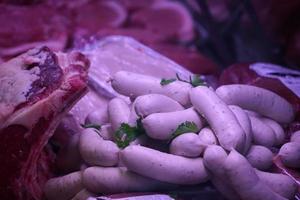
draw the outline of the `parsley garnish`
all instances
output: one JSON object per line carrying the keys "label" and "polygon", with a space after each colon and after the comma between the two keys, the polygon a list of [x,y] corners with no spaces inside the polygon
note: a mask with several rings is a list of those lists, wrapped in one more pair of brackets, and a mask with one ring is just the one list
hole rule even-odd
{"label": "parsley garnish", "polygon": [[182,79],[181,78],[177,72],[176,75],[177,80],[191,84],[193,87],[202,86],[200,85],[205,86],[207,86],[207,83],[202,79],[201,79],[200,75],[195,75],[189,76],[189,81]]}
{"label": "parsley garnish", "polygon": [[90,123],[88,124],[81,124],[81,127],[84,128],[93,128],[99,131],[101,130],[101,125],[97,124]]}
{"label": "parsley garnish", "polygon": [[137,120],[137,125],[135,126],[130,126],[129,124],[123,123],[121,125],[114,135],[116,143],[120,149],[121,147],[122,149],[126,147],[140,135],[145,133],[145,131],[142,125],[141,118],[140,118],[138,119]]}
{"label": "parsley garnish", "polygon": [[197,125],[193,122],[187,121],[185,122],[180,124],[174,132],[172,133],[171,138],[172,139],[173,139],[178,136],[184,133],[193,132],[197,132],[198,130]]}
{"label": "parsley garnish", "polygon": [[162,86],[167,85],[177,80],[175,78],[171,79],[163,79],[165,78],[161,79],[161,82],[160,83]]}
{"label": "parsley garnish", "polygon": [[190,76],[190,83],[193,87],[202,86],[207,86],[207,83],[202,79],[201,79],[199,75],[192,75],[194,76]]}

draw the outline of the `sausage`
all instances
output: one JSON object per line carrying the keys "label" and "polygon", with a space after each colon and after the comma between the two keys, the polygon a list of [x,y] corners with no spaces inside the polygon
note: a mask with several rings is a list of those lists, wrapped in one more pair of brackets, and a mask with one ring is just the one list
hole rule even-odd
{"label": "sausage", "polygon": [[291,137],[290,140],[291,142],[295,142],[300,143],[300,130],[295,132],[294,132]]}
{"label": "sausage", "polygon": [[227,150],[231,150],[233,147],[239,151],[243,151],[245,142],[245,134],[243,130],[232,111],[229,108],[215,93],[212,89],[204,86],[199,86],[192,89],[190,95],[191,102],[197,111],[205,118],[215,134],[221,146]]}
{"label": "sausage", "polygon": [[253,167],[261,170],[265,170],[269,169],[272,165],[273,163],[272,158],[273,160],[273,153],[267,148],[263,146],[255,145],[253,145],[249,150],[249,151],[246,156],[246,157],[249,162]]}
{"label": "sausage", "polygon": [[120,71],[113,75],[112,80],[112,87],[119,93],[134,99],[139,96],[149,94],[162,94],[167,96],[173,99],[179,103],[184,106],[189,106],[190,104],[189,97],[188,93],[192,86],[187,83],[179,81],[175,81],[167,85],[162,86],[160,83],[161,79],[155,77],[139,74],[134,73],[126,71]]}
{"label": "sausage", "polygon": [[244,109],[252,110],[262,115],[272,119],[280,123],[288,123],[292,122],[295,116],[295,112],[291,104],[283,98],[273,92],[266,89],[260,88],[255,86],[235,84],[230,85],[224,85],[217,88],[216,92],[219,97],[228,104],[233,105],[237,105]]}
{"label": "sausage", "polygon": [[233,200],[238,200],[240,199],[236,192],[234,190],[228,183],[227,177],[223,174],[225,174],[224,166],[224,162],[227,157],[227,154],[223,148],[219,146],[215,145],[211,145],[206,148],[203,157],[203,162],[205,166],[209,171],[212,175],[211,177],[211,181],[213,184],[222,195],[228,199]]}
{"label": "sausage", "polygon": [[201,129],[199,133],[198,134],[201,142],[208,145],[218,144],[217,137],[216,139],[215,135],[211,129],[207,127],[206,127],[202,129]]}
{"label": "sausage", "polygon": [[233,112],[239,123],[243,129],[245,134],[245,143],[244,147],[243,154],[246,154],[248,151],[251,145],[253,138],[252,129],[250,120],[248,116],[245,112],[244,110],[237,106],[231,105],[229,107],[232,112]]}
{"label": "sausage", "polygon": [[82,190],[74,196],[71,200],[86,200],[90,197],[95,197],[96,195],[90,192],[85,189]]}
{"label": "sausage", "polygon": [[180,135],[173,139],[171,143],[170,144],[170,153],[176,155],[193,158],[195,157],[199,157],[207,145],[201,142],[199,137],[197,134],[193,133],[185,133],[181,135]]}
{"label": "sausage", "polygon": [[297,188],[297,183],[290,177],[286,175],[282,174],[280,174],[265,172],[258,170],[254,170],[256,171],[256,173],[262,182],[264,183],[271,189],[275,192],[284,197],[288,199],[293,199],[295,196],[297,192],[298,186]]}
{"label": "sausage", "polygon": [[119,149],[115,143],[111,141],[102,139],[93,129],[87,129],[82,132],[82,133],[80,137],[79,146],[80,153],[85,162],[91,165],[110,166],[112,166],[117,165],[118,161],[118,157]]}
{"label": "sausage", "polygon": [[82,189],[83,189],[82,180],[82,175],[80,171],[77,171],[64,176],[60,177],[53,178],[48,180],[45,185],[44,190],[45,195],[48,200],[63,200],[70,199],[74,196]]}
{"label": "sausage", "polygon": [[276,142],[276,139],[275,134],[272,128],[267,125],[259,118],[251,116],[249,116],[250,118],[253,136],[253,140],[254,144],[270,147],[274,146]]}
{"label": "sausage", "polygon": [[120,127],[122,123],[127,123],[129,122],[130,110],[129,106],[123,99],[117,98],[113,98],[108,104],[108,108],[109,118],[113,132],[114,132]]}
{"label": "sausage", "polygon": [[286,198],[282,197],[269,188],[264,182],[260,180],[255,171],[247,160],[240,154],[236,150],[232,150],[229,154],[224,162],[225,173],[228,178],[229,183],[243,200],[287,200]]}
{"label": "sausage", "polygon": [[145,95],[137,97],[135,101],[135,110],[138,116],[145,117],[151,114],[155,113],[159,113],[177,111],[184,110],[183,106],[176,101],[164,95],[158,94],[147,94],[149,95]]}
{"label": "sausage", "polygon": [[161,181],[175,184],[179,184],[188,185],[201,183],[205,182],[210,178],[203,164],[202,158],[187,158],[175,155],[165,153],[145,147],[135,145],[133,146],[129,146],[120,152],[120,159],[125,166],[130,170],[141,175]]}
{"label": "sausage", "polygon": [[197,113],[193,108],[190,108],[185,110],[165,113],[155,113],[148,116],[144,119],[142,121],[143,126],[146,131],[146,134],[150,137],[154,139],[165,140],[169,139],[174,131],[178,128],[179,125],[186,122],[187,121],[196,123],[197,129],[196,131],[199,131],[203,126],[203,120]]}
{"label": "sausage", "polygon": [[261,118],[262,116],[256,112],[250,110],[242,109],[249,115],[247,116],[251,116]]}
{"label": "sausage", "polygon": [[281,159],[282,162],[285,166],[295,168],[300,168],[300,144],[296,142],[290,142],[285,144],[280,148],[280,149],[278,154]]}
{"label": "sausage", "polygon": [[141,176],[135,173],[129,171],[123,167],[90,167],[83,171],[83,183],[86,188],[91,191],[95,193],[103,193],[107,194],[129,192],[143,192],[157,190],[171,189],[177,187],[171,184],[165,183],[155,180]]}
{"label": "sausage", "polygon": [[278,146],[282,145],[285,141],[285,134],[283,129],[280,124],[279,124],[273,120],[266,118],[262,118],[261,120],[272,129],[275,135],[275,139],[276,139],[275,145]]}
{"label": "sausage", "polygon": [[88,124],[97,124],[101,125],[106,124],[109,122],[108,113],[108,109],[107,105],[104,105],[102,106],[98,109],[89,113],[85,120],[85,123]]}

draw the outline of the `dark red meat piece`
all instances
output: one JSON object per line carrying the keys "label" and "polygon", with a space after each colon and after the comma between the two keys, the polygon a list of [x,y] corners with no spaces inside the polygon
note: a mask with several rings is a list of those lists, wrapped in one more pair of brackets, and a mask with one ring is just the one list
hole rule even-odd
{"label": "dark red meat piece", "polygon": [[7,62],[0,65],[0,91],[1,95],[0,100],[0,158],[1,162],[0,169],[0,199],[20,199],[24,200],[31,199],[40,199],[42,194],[42,187],[46,178],[49,161],[43,150],[58,124],[72,106],[87,90],[86,83],[89,62],[82,54],[75,52],[69,54],[55,53],[46,47],[31,50]]}

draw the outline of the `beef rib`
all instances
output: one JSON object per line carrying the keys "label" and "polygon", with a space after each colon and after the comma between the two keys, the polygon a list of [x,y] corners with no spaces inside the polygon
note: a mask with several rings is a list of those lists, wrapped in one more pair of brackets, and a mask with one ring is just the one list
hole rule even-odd
{"label": "beef rib", "polygon": [[45,164],[41,162],[46,161],[44,148],[55,129],[62,118],[71,108],[78,99],[87,91],[86,82],[89,63],[85,56],[77,52],[72,52],[68,54],[60,53],[56,53],[45,47],[29,50],[29,51],[1,65],[0,66],[0,155],[1,164],[0,167],[0,199],[5,200],[9,200],[20,199],[24,200],[35,199],[41,199],[43,183],[46,179],[40,176],[45,176]]}

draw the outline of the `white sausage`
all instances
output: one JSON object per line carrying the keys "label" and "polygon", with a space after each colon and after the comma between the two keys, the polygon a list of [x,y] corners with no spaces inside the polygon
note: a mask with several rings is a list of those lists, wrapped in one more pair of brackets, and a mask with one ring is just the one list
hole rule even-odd
{"label": "white sausage", "polygon": [[206,127],[202,129],[201,129],[199,133],[198,134],[201,142],[205,144],[210,145],[218,144],[217,137],[216,139],[215,135],[211,129],[207,127]]}
{"label": "white sausage", "polygon": [[280,123],[289,123],[294,120],[295,113],[293,108],[290,103],[280,96],[271,91],[261,88],[253,86],[247,85],[234,84],[232,85],[224,85],[217,88],[216,92],[219,97],[228,104],[233,105],[237,105],[245,109],[252,110],[263,115],[272,119]]}
{"label": "white sausage", "polygon": [[135,110],[138,116],[145,117],[151,114],[155,113],[159,113],[177,111],[184,110],[183,106],[179,104],[179,103],[167,96],[159,94],[147,94],[149,95],[145,95],[137,97],[135,101]]}
{"label": "white sausage", "polygon": [[291,137],[290,140],[291,142],[295,142],[300,143],[300,130],[295,132],[294,132]]}
{"label": "white sausage", "polygon": [[275,192],[284,197],[288,199],[292,199],[295,197],[298,188],[296,182],[290,177],[286,175],[282,174],[280,174],[265,172],[257,170],[256,171],[255,169],[256,173],[262,182],[263,182],[271,189]]}
{"label": "white sausage", "polygon": [[81,173],[79,170],[78,172],[74,172],[64,176],[60,177],[53,178],[48,180],[44,187],[44,191],[45,195],[48,200],[63,200],[70,199],[74,196],[82,189],[83,189],[82,182]]}
{"label": "white sausage", "polygon": [[136,126],[137,124],[137,120],[140,118],[137,114],[135,109],[135,105],[136,101],[134,101],[130,106],[130,111],[129,120],[128,124],[132,126]]}
{"label": "white sausage", "polygon": [[284,144],[280,149],[279,153],[278,153],[280,157],[283,164],[288,167],[296,168],[300,168],[300,143],[294,142],[291,142]]}
{"label": "white sausage", "polygon": [[263,117],[261,115],[256,112],[250,110],[244,109],[243,109],[248,115],[248,116],[259,117],[257,118]]}
{"label": "white sausage", "polygon": [[171,189],[175,187],[175,186],[171,184],[165,183],[141,176],[129,171],[125,168],[121,167],[88,167],[83,173],[83,183],[86,188],[91,191],[95,193],[104,193],[109,194],[113,193],[136,192],[143,192],[156,190]]}
{"label": "white sausage", "polygon": [[253,167],[261,170],[265,170],[269,169],[272,165],[273,163],[272,158],[273,160],[273,153],[267,148],[263,146],[255,145],[253,145],[249,150],[249,151],[246,156],[246,157],[249,162]]}
{"label": "white sausage", "polygon": [[197,113],[193,108],[190,108],[185,110],[172,112],[164,113],[155,113],[148,116],[144,119],[142,121],[143,126],[145,129],[148,136],[152,138],[161,140],[165,140],[169,139],[173,132],[177,129],[179,125],[186,122],[186,121],[193,122],[197,125],[198,131],[203,127],[203,120]]}
{"label": "white sausage", "polygon": [[211,181],[220,193],[228,199],[233,200],[238,200],[240,199],[236,192],[234,190],[228,183],[227,177],[225,175],[224,162],[227,158],[227,154],[223,148],[219,146],[215,145],[210,145],[212,146],[207,147],[204,153],[203,158],[203,162],[205,166],[209,171],[212,174]]}
{"label": "white sausage", "polygon": [[223,101],[216,95],[214,91],[204,86],[199,86],[192,89],[190,95],[191,102],[195,108],[208,122],[208,123],[216,135],[221,146],[227,150],[232,150],[230,149],[235,148],[240,151],[243,151],[244,146],[245,142],[245,134],[233,113]]}
{"label": "white sausage", "polygon": [[262,118],[261,120],[267,125],[272,128],[273,132],[274,132],[276,140],[275,145],[278,146],[282,145],[285,141],[285,134],[283,129],[280,124],[279,124],[273,120],[266,118]]}
{"label": "white sausage", "polygon": [[287,198],[282,197],[270,189],[264,182],[260,180],[255,171],[247,160],[240,154],[236,150],[232,150],[224,162],[225,172],[228,178],[228,181],[243,200],[282,200]]}
{"label": "white sausage", "polygon": [[251,122],[248,116],[245,112],[244,110],[237,106],[231,105],[229,107],[232,112],[233,112],[239,123],[243,129],[245,134],[245,142],[243,154],[246,154],[248,151],[251,145],[253,138],[251,123]]}
{"label": "white sausage", "polygon": [[119,128],[122,123],[127,123],[129,122],[130,110],[129,106],[123,99],[117,98],[113,98],[108,104],[108,109],[109,117],[111,125],[113,132],[114,132]]}
{"label": "white sausage", "polygon": [[115,143],[111,141],[102,139],[93,129],[85,129],[80,136],[79,147],[81,155],[85,162],[91,165],[109,166],[113,166],[117,164],[118,162],[118,157],[119,149]]}
{"label": "white sausage", "polygon": [[108,112],[108,108],[107,105],[102,105],[104,106],[100,106],[102,107],[98,109],[89,113],[86,119],[85,118],[85,123],[88,124],[97,124],[101,125],[105,124],[109,122]]}
{"label": "white sausage", "polygon": [[191,85],[187,83],[179,81],[175,81],[167,85],[162,86],[160,83],[161,79],[155,77],[124,71],[120,71],[113,75],[112,82],[112,87],[119,93],[132,98],[135,98],[142,95],[155,93],[158,94],[162,94],[167,96],[173,99],[181,104],[181,105],[186,106],[190,105],[189,96],[188,94],[191,87]]}
{"label": "white sausage", "polygon": [[272,128],[267,125],[259,118],[251,116],[249,116],[250,118],[252,128],[253,138],[253,142],[256,144],[268,147],[271,147],[275,145],[276,141],[275,133],[274,132]]}
{"label": "white sausage", "polygon": [[120,158],[123,164],[130,170],[144,176],[158,180],[170,183],[177,184],[184,184],[186,185],[202,183],[208,180],[209,176],[203,164],[202,158],[193,159],[165,153],[159,151],[144,147],[134,145],[136,146],[129,146],[120,152]]}
{"label": "white sausage", "polygon": [[197,134],[193,133],[185,133],[181,135],[180,135],[173,139],[171,143],[170,144],[170,153],[176,155],[193,158],[195,157],[199,157],[207,145],[201,142],[199,137]]}
{"label": "white sausage", "polygon": [[90,197],[95,197],[96,195],[90,192],[85,189],[82,190],[74,196],[71,200],[86,200]]}

